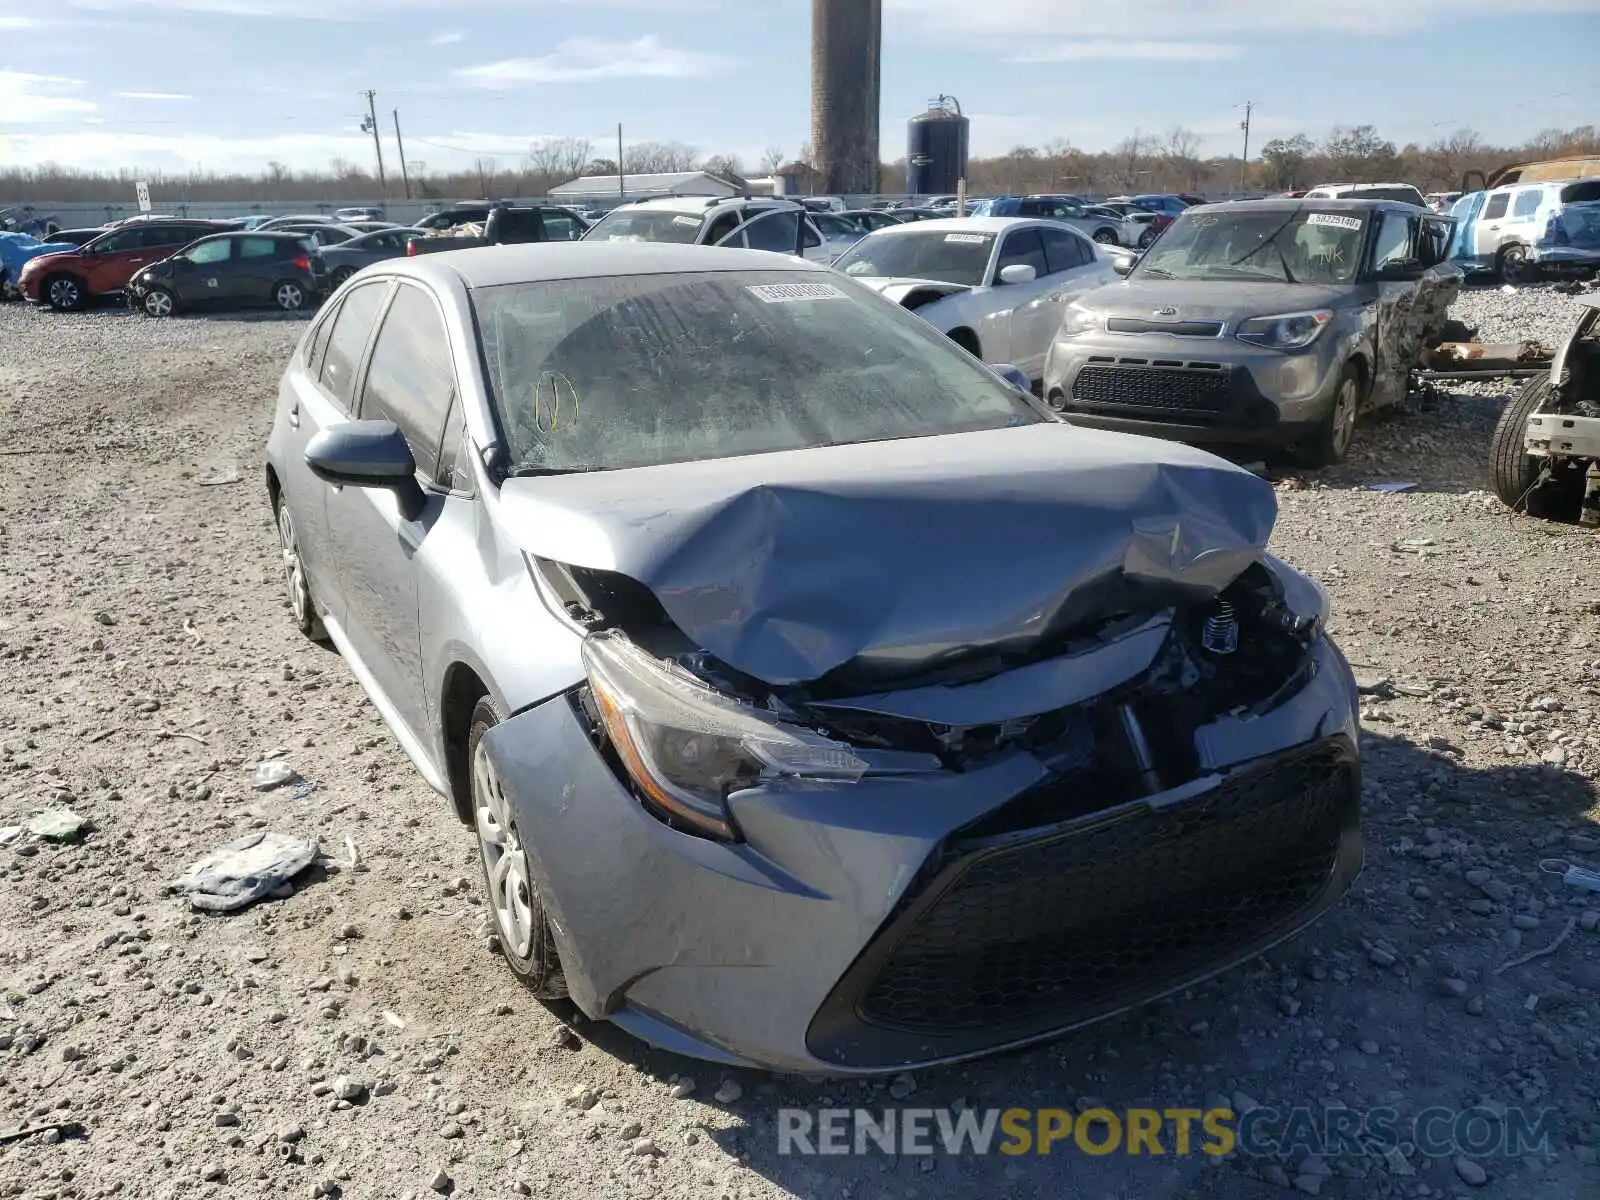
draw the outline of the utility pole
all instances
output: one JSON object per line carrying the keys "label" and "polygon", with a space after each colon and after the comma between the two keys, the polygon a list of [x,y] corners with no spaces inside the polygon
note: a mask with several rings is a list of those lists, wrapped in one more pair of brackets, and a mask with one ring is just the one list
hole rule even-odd
{"label": "utility pole", "polygon": [[1257,102],[1247,101],[1243,106],[1245,114],[1240,126],[1243,131],[1244,142],[1240,176],[1240,194],[1242,195],[1247,191],[1248,173],[1248,161],[1251,117]]}
{"label": "utility pole", "polygon": [[411,200],[408,169],[404,153],[402,135],[397,108],[392,113],[402,175],[405,200]]}
{"label": "utility pole", "polygon": [[380,188],[383,195],[387,196],[387,189],[379,129],[376,121],[374,104],[375,92],[370,89],[363,92],[368,104],[368,114],[361,127],[362,131],[372,133],[376,154]]}
{"label": "utility pole", "polygon": [[626,203],[625,175],[623,157],[624,153],[623,132],[623,125],[619,122],[617,129],[618,157],[617,161],[619,185],[619,199],[620,203]]}

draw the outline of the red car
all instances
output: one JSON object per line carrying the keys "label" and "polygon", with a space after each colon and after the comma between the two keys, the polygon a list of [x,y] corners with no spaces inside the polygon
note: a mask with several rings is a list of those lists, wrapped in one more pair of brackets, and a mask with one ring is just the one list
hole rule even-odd
{"label": "red car", "polygon": [[122,293],[135,273],[144,267],[166,258],[200,237],[226,229],[223,223],[194,220],[158,220],[123,225],[109,230],[73,251],[40,256],[26,263],[17,284],[27,302],[47,304],[60,312],[82,309],[94,298]]}

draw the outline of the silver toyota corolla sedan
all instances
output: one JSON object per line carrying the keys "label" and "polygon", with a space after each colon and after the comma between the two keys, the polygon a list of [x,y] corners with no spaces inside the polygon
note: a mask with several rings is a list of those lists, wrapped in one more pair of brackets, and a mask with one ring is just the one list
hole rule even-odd
{"label": "silver toyota corolla sedan", "polygon": [[475,249],[383,263],[360,272],[327,302],[284,374],[266,461],[294,619],[307,635],[332,639],[421,773],[475,831],[504,959],[531,987],[666,1048],[723,1062],[819,1073],[869,1073],[959,1059],[1040,1040],[1190,984],[1290,936],[1342,894],[1361,865],[1355,686],[1324,629],[1328,600],[1317,585],[1264,551],[1277,510],[1270,485],[1199,450],[1143,437],[1074,428],[897,305],[820,266],[761,252],[672,245],[583,243]]}

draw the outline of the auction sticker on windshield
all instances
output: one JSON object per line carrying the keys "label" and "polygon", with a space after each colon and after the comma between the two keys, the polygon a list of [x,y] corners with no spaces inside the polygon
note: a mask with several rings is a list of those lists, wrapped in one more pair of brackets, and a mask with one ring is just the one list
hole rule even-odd
{"label": "auction sticker on windshield", "polygon": [[1306,224],[1312,226],[1322,226],[1350,230],[1359,230],[1362,224],[1361,219],[1357,217],[1339,214],[1321,213],[1312,213],[1307,217]]}
{"label": "auction sticker on windshield", "polygon": [[991,235],[966,233],[948,233],[944,238],[945,243],[970,244],[975,244],[979,245],[988,243],[991,239]]}
{"label": "auction sticker on windshield", "polygon": [[830,284],[819,283],[754,285],[747,288],[750,293],[766,303],[783,303],[802,300],[847,299],[846,293]]}

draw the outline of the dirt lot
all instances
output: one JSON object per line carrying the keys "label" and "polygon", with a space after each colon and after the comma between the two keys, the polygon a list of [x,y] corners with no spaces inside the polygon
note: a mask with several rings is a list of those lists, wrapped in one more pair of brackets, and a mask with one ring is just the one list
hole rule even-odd
{"label": "dirt lot", "polygon": [[[1594,533],[1512,518],[1483,491],[1487,440],[1505,391],[1486,387],[1365,429],[1343,469],[1281,481],[1277,552],[1324,579],[1335,597],[1335,632],[1364,674],[1392,681],[1366,701],[1366,870],[1346,903],[1299,939],[1201,989],[1033,1052],[894,1082],[820,1082],[727,1072],[649,1050],[610,1029],[562,1020],[526,995],[485,946],[472,837],[422,784],[337,657],[298,638],[289,623],[258,465],[277,375],[303,324],[277,320],[146,321],[111,312],[63,316],[0,308],[0,827],[57,806],[93,822],[82,842],[58,846],[25,833],[0,848],[0,1196],[512,1196],[1086,1197],[1455,1196],[1567,1199],[1600,1194],[1600,899],[1538,869],[1550,857],[1600,866],[1594,783],[1600,760],[1600,545]],[[1291,1155],[1279,1159],[1088,1156],[1065,1144],[1049,1156],[800,1158],[777,1153],[776,1108],[952,1104],[979,1107],[1391,1107],[1402,1123],[1431,1106],[1557,1111],[1545,1153]],[[303,877],[295,895],[228,918],[192,915],[165,887],[210,848],[259,827],[318,836],[335,865]],[[1572,302],[1543,289],[1469,294],[1460,310],[1493,336],[1566,327]],[[287,758],[307,782],[275,793],[251,792],[249,770],[267,756]],[[1554,941],[1571,924],[1556,952],[1501,971],[1502,964]],[[69,1127],[5,1140],[24,1121]],[[1401,479],[1419,488],[1380,495],[1364,485]],[[350,838],[362,865],[340,868]]]}

